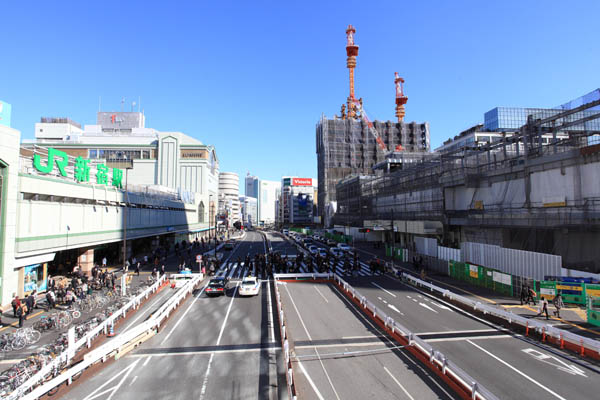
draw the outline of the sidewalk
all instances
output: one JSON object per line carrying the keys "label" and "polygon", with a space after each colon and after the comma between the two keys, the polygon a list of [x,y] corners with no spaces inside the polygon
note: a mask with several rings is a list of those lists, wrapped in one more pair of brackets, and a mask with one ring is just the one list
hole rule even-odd
{"label": "sidewalk", "polygon": [[[425,279],[439,286],[466,297],[510,310],[514,313],[523,317],[545,320],[545,315],[537,317],[538,311],[537,306],[521,305],[519,297],[514,297],[502,295],[486,288],[469,285],[468,283],[440,274],[433,274]],[[600,327],[595,326],[587,323],[586,310],[568,303],[560,312],[561,318],[556,317],[552,314],[555,310],[550,301],[548,309],[550,318],[548,323],[580,335],[600,340]],[[385,247],[379,248],[374,248],[372,242],[357,242],[354,246],[360,255],[365,255],[363,261],[376,257],[386,261],[394,262],[396,267],[419,277],[419,271],[416,271],[412,263],[401,262],[385,255]]]}
{"label": "sidewalk", "polygon": [[[96,309],[88,313],[83,313],[79,319],[74,320],[70,326],[61,330],[53,330],[42,332],[41,338],[37,343],[27,346],[21,350],[0,353],[0,371],[6,369],[12,364],[34,353],[37,349],[46,344],[52,343],[64,333],[72,326],[82,323],[88,320],[102,309]],[[23,327],[28,327],[32,325],[43,317],[68,308],[64,305],[57,305],[56,309],[49,311],[41,308],[35,309],[23,322]],[[141,268],[139,277],[130,269],[128,274],[132,278],[128,290],[134,290],[147,280],[154,267],[153,264]],[[3,323],[0,328],[0,334],[11,332],[18,329],[18,318],[13,317],[12,308],[2,313],[2,319]],[[174,252],[169,254],[164,262],[165,268],[165,273],[172,273],[178,271],[179,259]],[[191,256],[195,260],[197,254],[204,253],[214,250],[214,242],[202,249],[202,245],[197,249],[192,249]],[[116,284],[120,284],[120,280],[123,273],[121,266],[113,266],[107,268],[109,271],[114,272],[117,279]],[[194,263],[195,265],[191,266],[194,272],[198,272],[198,264]],[[159,268],[162,264],[163,263],[159,263]],[[185,253],[187,255],[187,249]]]}

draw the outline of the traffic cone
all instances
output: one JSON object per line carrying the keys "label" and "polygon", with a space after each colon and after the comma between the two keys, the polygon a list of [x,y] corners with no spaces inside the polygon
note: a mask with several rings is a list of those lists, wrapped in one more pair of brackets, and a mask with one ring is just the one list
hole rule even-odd
{"label": "traffic cone", "polygon": [[111,322],[109,331],[107,335],[108,337],[112,337],[115,336],[114,329],[114,323],[112,323]]}

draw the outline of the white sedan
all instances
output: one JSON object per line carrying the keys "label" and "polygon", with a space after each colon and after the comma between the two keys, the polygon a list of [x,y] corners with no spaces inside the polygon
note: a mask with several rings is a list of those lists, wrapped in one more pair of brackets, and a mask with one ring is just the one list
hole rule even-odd
{"label": "white sedan", "polygon": [[251,296],[258,295],[260,288],[260,284],[259,280],[255,277],[246,277],[242,282],[239,291],[239,296]]}

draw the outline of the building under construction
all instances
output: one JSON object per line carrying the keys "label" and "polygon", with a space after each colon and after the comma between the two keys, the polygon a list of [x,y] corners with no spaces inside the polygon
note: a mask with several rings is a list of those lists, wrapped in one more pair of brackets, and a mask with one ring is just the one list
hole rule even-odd
{"label": "building under construction", "polygon": [[374,165],[383,161],[388,151],[429,152],[429,123],[403,122],[407,98],[403,92],[403,80],[396,72],[394,81],[396,88],[396,122],[370,121],[363,107],[362,98],[356,99],[354,92],[354,70],[358,53],[358,47],[354,42],[355,29],[350,25],[346,31],[347,39],[347,67],[349,71],[350,93],[345,104],[342,105],[340,114],[331,119],[322,116],[316,127],[316,147],[318,167],[318,208],[322,221],[326,222],[336,207],[336,184],[341,180],[351,175],[372,174]]}

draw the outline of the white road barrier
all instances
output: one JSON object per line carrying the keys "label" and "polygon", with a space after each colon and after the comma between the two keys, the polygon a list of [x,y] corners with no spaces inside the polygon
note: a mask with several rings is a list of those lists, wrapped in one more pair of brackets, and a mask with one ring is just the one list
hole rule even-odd
{"label": "white road barrier", "polygon": [[[202,274],[191,274],[192,278],[161,306],[157,312],[148,320],[116,336],[112,339],[84,356],[84,360],[62,372],[60,375],[37,387],[27,394],[24,393],[40,382],[48,373],[52,371],[52,367],[60,365],[65,359],[62,354],[41,370],[7,398],[11,400],[15,399],[32,400],[37,399],[56,387],[66,382],[70,384],[74,378],[80,375],[85,369],[98,362],[103,362],[112,356],[118,357],[124,350],[132,347],[144,340],[144,336],[153,335],[175,309],[196,287],[203,279]],[[147,298],[150,292],[155,291],[164,281],[164,275],[156,283],[134,299],[101,325],[107,330],[107,323],[114,322],[115,315],[122,315],[134,304],[139,304],[142,298]],[[86,343],[82,338],[76,345],[81,342]],[[86,336],[96,331],[97,327]],[[46,368],[46,373],[42,374]]]}

